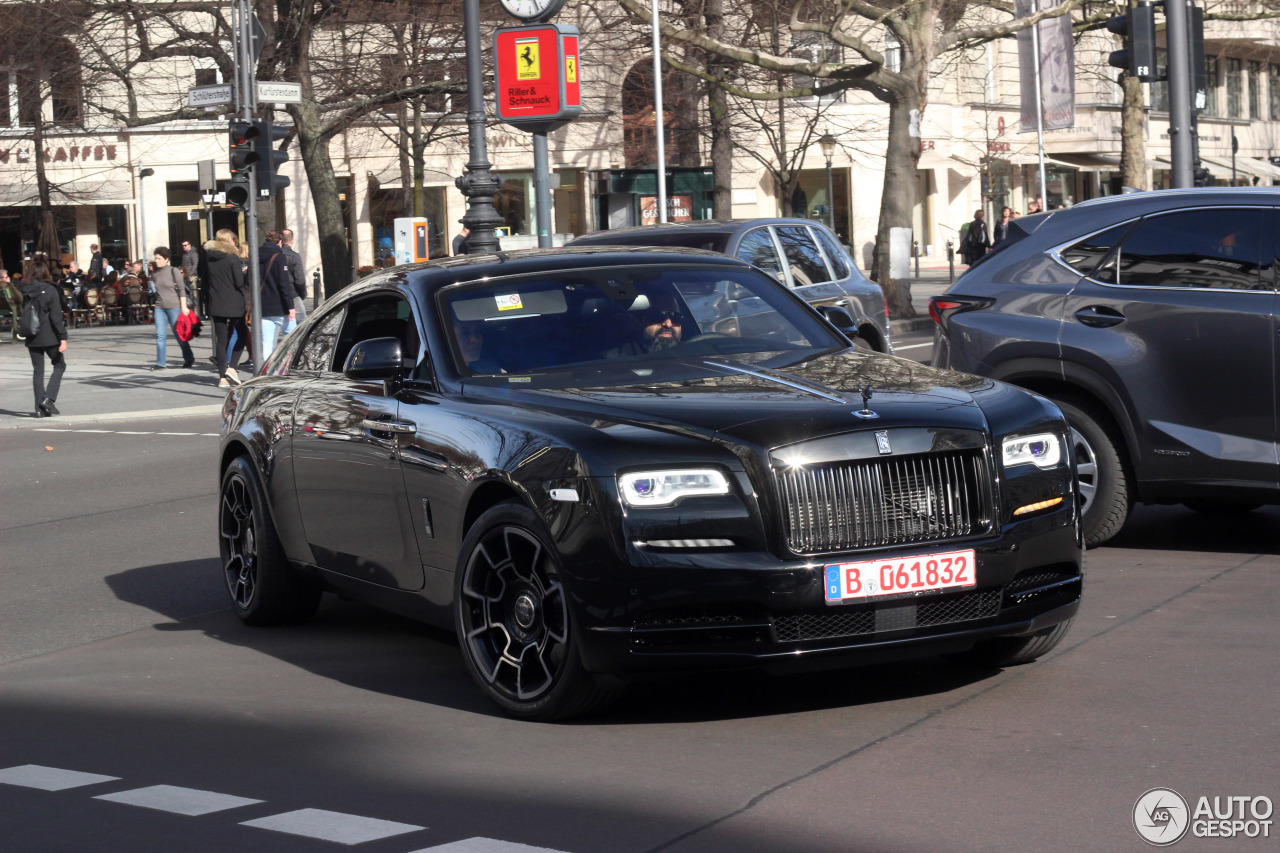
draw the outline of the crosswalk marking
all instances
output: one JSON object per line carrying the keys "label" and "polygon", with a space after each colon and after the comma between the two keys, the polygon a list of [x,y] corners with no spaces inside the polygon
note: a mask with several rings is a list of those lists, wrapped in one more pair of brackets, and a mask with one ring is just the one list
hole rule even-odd
{"label": "crosswalk marking", "polygon": [[413,851],[413,853],[564,853],[562,851],[481,837],[472,838]]}
{"label": "crosswalk marking", "polygon": [[118,777],[29,764],[0,769],[0,783],[49,791],[59,791],[109,781],[117,781]]}
{"label": "crosswalk marking", "polygon": [[120,803],[190,816],[198,816],[264,802],[263,800],[240,797],[195,789],[168,785],[156,785],[147,787],[97,796],[96,799]]}
{"label": "crosswalk marking", "polygon": [[271,830],[284,833],[353,845],[425,829],[425,827],[318,809],[302,809],[254,820],[242,822],[241,825]]}

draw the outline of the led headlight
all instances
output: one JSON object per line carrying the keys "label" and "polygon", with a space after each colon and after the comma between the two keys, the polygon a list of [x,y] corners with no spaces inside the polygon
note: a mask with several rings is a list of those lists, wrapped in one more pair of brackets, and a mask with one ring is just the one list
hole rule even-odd
{"label": "led headlight", "polygon": [[1042,469],[1047,469],[1058,465],[1062,458],[1062,444],[1059,436],[1049,433],[1024,436],[1009,437],[1004,439],[1002,447],[1003,451],[1003,466],[1008,468],[1020,465],[1033,464]]}
{"label": "led headlight", "polygon": [[619,475],[619,488],[624,501],[631,507],[651,507],[672,505],[678,499],[687,497],[724,495],[729,493],[729,484],[722,473],[714,469],[682,469],[678,470],[643,471]]}

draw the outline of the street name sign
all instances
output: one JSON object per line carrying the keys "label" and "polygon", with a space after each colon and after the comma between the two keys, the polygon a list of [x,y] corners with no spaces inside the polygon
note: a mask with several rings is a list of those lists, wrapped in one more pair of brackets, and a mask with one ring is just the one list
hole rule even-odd
{"label": "street name sign", "polygon": [[205,107],[229,104],[233,103],[233,87],[230,83],[190,87],[188,92],[189,106],[194,107]]}
{"label": "street name sign", "polygon": [[258,102],[263,103],[290,104],[300,104],[302,100],[302,88],[300,83],[290,82],[257,81],[257,88]]}

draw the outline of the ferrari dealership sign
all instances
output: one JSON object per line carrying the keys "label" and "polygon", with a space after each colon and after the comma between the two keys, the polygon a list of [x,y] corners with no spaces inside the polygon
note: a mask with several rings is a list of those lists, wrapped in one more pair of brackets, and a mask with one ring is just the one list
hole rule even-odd
{"label": "ferrari dealership sign", "polygon": [[578,52],[578,29],[572,25],[541,24],[530,26],[499,29],[495,34],[496,97],[498,118],[516,127],[533,132],[546,132],[559,127],[578,116],[581,111]]}

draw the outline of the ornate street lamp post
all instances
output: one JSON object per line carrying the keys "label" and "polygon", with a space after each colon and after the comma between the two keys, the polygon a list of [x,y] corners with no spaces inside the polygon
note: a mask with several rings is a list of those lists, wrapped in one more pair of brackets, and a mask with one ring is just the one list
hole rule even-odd
{"label": "ornate street lamp post", "polygon": [[827,198],[828,224],[834,233],[834,202],[832,168],[833,158],[837,141],[828,131],[817,140],[826,162]]}
{"label": "ornate street lamp post", "polygon": [[468,100],[467,121],[469,128],[469,157],[466,174],[456,178],[455,184],[468,200],[468,211],[460,221],[471,232],[467,240],[468,252],[472,254],[492,253],[498,251],[499,243],[494,229],[505,222],[492,204],[501,182],[490,172],[491,164],[487,157],[485,130],[485,120],[483,51],[481,42],[479,0],[463,0],[465,45],[468,82]]}

